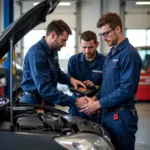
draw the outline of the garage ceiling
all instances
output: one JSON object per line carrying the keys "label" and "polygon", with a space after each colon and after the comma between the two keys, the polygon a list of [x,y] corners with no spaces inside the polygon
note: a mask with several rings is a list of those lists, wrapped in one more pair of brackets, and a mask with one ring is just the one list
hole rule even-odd
{"label": "garage ceiling", "polygon": [[120,0],[123,1],[127,1],[125,2],[129,1],[133,2],[132,1],[134,2],[143,1],[150,1],[150,0]]}
{"label": "garage ceiling", "polygon": [[[16,0],[16,1],[29,2],[41,2],[45,0]],[[60,0],[63,1],[79,1],[77,0]]]}

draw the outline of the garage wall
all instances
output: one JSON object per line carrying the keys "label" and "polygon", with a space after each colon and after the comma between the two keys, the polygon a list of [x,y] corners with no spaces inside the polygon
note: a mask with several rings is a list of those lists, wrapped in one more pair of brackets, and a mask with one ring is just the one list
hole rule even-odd
{"label": "garage wall", "polygon": [[[97,28],[96,29],[96,24],[99,18],[101,13],[101,9],[103,8],[105,13],[106,12],[111,11],[119,13],[120,9],[119,4],[119,0],[103,0],[103,7],[102,5],[101,7],[101,2],[102,0],[81,0],[81,18],[80,22],[81,26],[81,33],[87,30],[91,30],[97,33],[98,38],[100,41],[100,37],[98,35],[99,32]],[[47,22],[39,25],[34,29],[45,29],[49,22],[54,19],[63,19],[66,23],[70,24],[69,25],[72,29],[76,29],[76,2],[72,1],[74,2],[71,2],[71,6],[67,7],[57,7],[53,14],[48,16],[47,17]],[[23,13],[33,7],[33,2],[23,2]],[[20,15],[20,9],[18,5],[18,4],[15,3],[15,19],[19,17]],[[102,48],[104,52],[105,53],[106,53],[110,50],[109,49],[104,43]],[[78,51],[80,52],[81,50],[80,45],[78,45],[79,49]],[[98,51],[102,51],[100,47],[98,47]]]}
{"label": "garage wall", "polygon": [[[96,24],[98,20],[101,15],[102,9],[104,13],[109,11],[119,13],[120,11],[120,0],[81,0],[81,21],[80,19],[81,28],[80,33],[84,32],[86,30],[91,30],[97,33],[98,38],[101,43],[102,47],[99,47],[98,50],[99,51],[104,53],[107,54],[110,48],[103,42],[101,40],[99,36],[98,35],[99,32],[97,28],[96,29]],[[145,28],[146,29],[150,27],[150,15],[147,13],[150,12],[150,7],[148,6],[137,6],[133,3],[135,2],[127,1],[125,7],[125,12],[126,10],[125,19],[125,28],[130,29],[141,29]],[[69,7],[57,7],[53,14],[48,16],[47,19],[48,21],[36,27],[35,29],[45,29],[47,25],[51,20],[56,19],[62,19],[69,24],[69,25],[72,29],[76,29],[76,2],[72,0],[72,5]],[[33,7],[33,2],[28,1],[23,1],[23,13]],[[17,19],[20,15],[20,9],[17,3],[14,4],[15,8],[14,10],[15,12],[14,18]],[[1,20],[0,26],[0,30],[3,29],[3,18],[2,20],[3,15],[0,13],[0,22]],[[0,7],[4,6],[1,4],[3,0],[0,0]],[[19,53],[19,51],[20,47],[18,43],[17,49]],[[79,52],[82,50],[79,48],[78,52],[79,50]],[[65,63],[66,65],[67,63],[67,59]],[[1,9],[0,8],[0,12],[3,10]],[[80,46],[78,43],[78,48]]]}
{"label": "garage wall", "polygon": [[120,13],[120,0],[112,0],[114,1],[110,0],[105,0],[104,2],[104,6],[105,10],[104,11],[105,13],[109,11],[110,12]]}
{"label": "garage wall", "polygon": [[[51,14],[47,16],[47,21],[45,23],[41,24],[34,29],[40,30],[41,29],[45,29],[50,22],[54,19],[61,19],[65,21],[65,22],[69,24],[69,25],[72,29],[76,28],[76,13],[75,15],[76,9],[76,4],[75,2],[71,2],[71,6],[67,7],[69,6],[57,6],[54,12]],[[27,12],[27,11],[33,7],[34,7],[33,4],[33,2],[23,2],[23,13]],[[18,5],[19,4],[15,4],[15,19],[17,19],[20,15],[21,14],[17,12],[20,12],[20,9]]]}
{"label": "garage wall", "polygon": [[0,33],[3,29],[3,0],[0,0]]}
{"label": "garage wall", "polygon": [[100,16],[100,9],[101,5],[100,4],[100,0],[82,0],[81,7],[81,32],[83,32],[87,30],[92,30],[97,33],[98,31],[96,27],[96,25],[97,21]]}
{"label": "garage wall", "polygon": [[127,2],[126,5],[125,9],[126,13],[125,18],[125,28],[128,29],[145,29],[150,28],[150,5],[142,5],[144,6],[135,5],[135,2]]}
{"label": "garage wall", "polygon": [[[103,14],[107,12],[112,12],[120,14],[120,0],[112,0],[114,1],[110,0],[103,0],[102,4],[103,2],[103,4],[102,8],[99,8],[104,10],[102,10]],[[108,47],[106,43],[102,41],[102,40],[99,36],[100,44],[102,45],[99,49],[100,52],[105,55],[109,52],[110,48],[111,47]],[[98,32],[99,34],[99,31]]]}
{"label": "garage wall", "polygon": [[96,24],[101,15],[101,9],[104,9],[104,13],[110,11],[118,13],[120,12],[120,7],[119,0],[103,0],[103,7],[101,1],[102,0],[82,0],[81,17],[81,31],[84,32],[85,30],[89,30],[90,29],[96,32],[98,32],[98,29],[96,28]]}

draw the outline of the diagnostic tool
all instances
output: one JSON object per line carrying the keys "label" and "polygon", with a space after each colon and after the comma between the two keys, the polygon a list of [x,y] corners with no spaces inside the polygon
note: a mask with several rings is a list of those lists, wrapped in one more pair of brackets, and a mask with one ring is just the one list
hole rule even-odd
{"label": "diagnostic tool", "polygon": [[86,88],[80,86],[76,89],[73,87],[70,88],[70,91],[73,92],[80,94],[81,96],[85,96],[92,97],[93,96],[98,92],[99,88],[98,86],[94,86],[86,85]]}

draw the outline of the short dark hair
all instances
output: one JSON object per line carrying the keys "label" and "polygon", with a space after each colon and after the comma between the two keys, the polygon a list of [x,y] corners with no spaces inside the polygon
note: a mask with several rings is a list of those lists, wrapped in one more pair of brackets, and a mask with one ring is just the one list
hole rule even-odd
{"label": "short dark hair", "polygon": [[65,30],[68,34],[72,34],[72,32],[69,26],[62,20],[54,20],[50,23],[49,24],[47,27],[46,32],[46,36],[48,36],[51,32],[55,31],[58,36],[61,35]]}
{"label": "short dark hair", "polygon": [[122,22],[120,17],[117,13],[113,13],[109,12],[105,14],[98,20],[97,27],[97,28],[101,28],[103,26],[107,24],[109,24],[110,28],[114,29],[115,27],[120,26],[122,32]]}
{"label": "short dark hair", "polygon": [[80,38],[80,42],[83,38],[84,41],[87,41],[94,40],[94,43],[97,43],[97,37],[95,33],[91,31],[86,31],[82,33]]}

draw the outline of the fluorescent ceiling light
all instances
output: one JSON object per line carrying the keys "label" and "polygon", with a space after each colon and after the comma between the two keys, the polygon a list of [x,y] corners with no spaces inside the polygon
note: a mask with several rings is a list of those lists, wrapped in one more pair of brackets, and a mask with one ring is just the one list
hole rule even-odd
{"label": "fluorescent ceiling light", "polygon": [[134,4],[138,5],[150,5],[150,2],[146,1],[139,1]]}
{"label": "fluorescent ceiling light", "polygon": [[[72,4],[69,2],[61,2],[57,5],[60,6],[70,6]],[[34,2],[33,5],[35,6],[39,4],[39,2]]]}
{"label": "fluorescent ceiling light", "polygon": [[61,2],[57,5],[60,6],[70,6],[72,4],[69,2]]}

